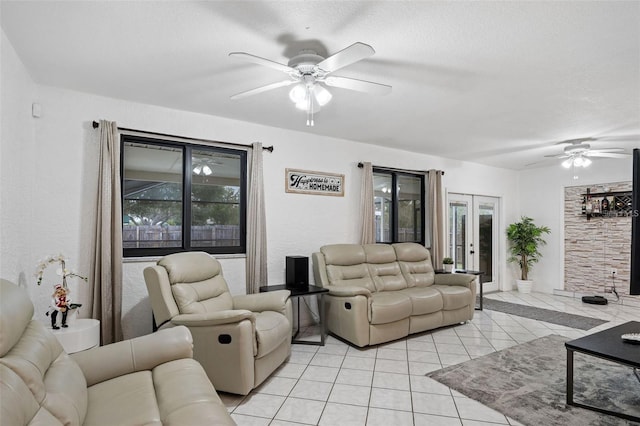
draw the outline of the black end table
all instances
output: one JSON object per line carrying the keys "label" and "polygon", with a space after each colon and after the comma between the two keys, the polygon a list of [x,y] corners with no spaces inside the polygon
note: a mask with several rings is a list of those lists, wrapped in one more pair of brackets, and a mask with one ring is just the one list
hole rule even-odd
{"label": "black end table", "polygon": [[629,333],[636,333],[640,332],[640,322],[635,321],[631,321],[624,324],[617,326],[589,335],[565,343],[567,354],[566,393],[566,404],[579,407],[615,416],[629,420],[640,422],[640,417],[633,416],[623,413],[615,412],[601,408],[575,402],[573,399],[573,364],[574,352],[579,352],[635,368],[640,368],[640,345],[627,343],[621,339],[621,335]]}
{"label": "black end table", "polygon": [[466,274],[475,275],[479,277],[478,279],[480,291],[479,296],[479,306],[475,306],[475,310],[483,310],[483,281],[484,271],[456,269],[450,272],[446,271],[442,269],[438,269],[433,271],[436,274],[462,273]]}
{"label": "black end table", "polygon": [[[325,288],[313,285],[303,286],[274,285],[260,287],[260,292],[267,292],[281,290],[288,290],[291,292],[290,297],[296,299],[297,305],[297,319],[296,330],[292,337],[292,344],[298,344],[317,345],[324,346],[325,342],[326,330],[324,294],[329,292],[329,290]],[[301,340],[296,339],[300,329],[300,298],[303,296],[314,295],[319,298],[319,319],[320,335],[321,337],[319,342],[315,341]]]}

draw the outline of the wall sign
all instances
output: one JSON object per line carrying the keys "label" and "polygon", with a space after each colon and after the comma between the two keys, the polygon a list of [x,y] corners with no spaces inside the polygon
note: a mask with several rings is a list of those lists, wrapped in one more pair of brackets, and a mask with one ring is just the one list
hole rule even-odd
{"label": "wall sign", "polygon": [[344,174],[337,174],[291,169],[287,168],[285,171],[285,192],[295,193],[336,196],[344,196]]}

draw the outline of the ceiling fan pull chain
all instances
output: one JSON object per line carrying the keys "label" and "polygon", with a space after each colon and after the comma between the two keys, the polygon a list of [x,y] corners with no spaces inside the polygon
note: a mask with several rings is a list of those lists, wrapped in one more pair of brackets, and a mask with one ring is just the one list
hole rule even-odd
{"label": "ceiling fan pull chain", "polygon": [[308,86],[307,88],[307,120],[306,125],[311,127],[314,126],[313,111],[312,91]]}

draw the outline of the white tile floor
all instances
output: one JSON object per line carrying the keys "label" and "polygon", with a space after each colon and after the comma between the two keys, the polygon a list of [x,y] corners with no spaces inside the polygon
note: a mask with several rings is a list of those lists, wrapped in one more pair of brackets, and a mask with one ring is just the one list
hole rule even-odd
{"label": "white tile floor", "polygon": [[[293,345],[291,358],[273,374],[266,382],[246,396],[219,394],[238,425],[325,425],[336,426],[359,425],[445,425],[518,425],[521,424],[425,376],[425,373],[551,334],[560,334],[571,338],[575,338],[620,324],[630,320],[640,320],[640,308],[612,304],[601,306],[583,304],[579,299],[538,293],[526,295],[515,292],[505,292],[486,295],[491,298],[607,320],[609,322],[588,332],[488,310],[476,311],[473,320],[468,323],[410,336],[405,339],[359,350],[329,335],[325,346]],[[311,334],[315,331],[310,328],[306,333]]]}

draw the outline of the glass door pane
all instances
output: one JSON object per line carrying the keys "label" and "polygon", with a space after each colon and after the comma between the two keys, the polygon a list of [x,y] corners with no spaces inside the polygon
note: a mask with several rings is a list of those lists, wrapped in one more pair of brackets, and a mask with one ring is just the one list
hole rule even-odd
{"label": "glass door pane", "polygon": [[497,268],[499,236],[499,198],[474,195],[467,195],[448,193],[449,217],[449,252],[454,261],[454,268],[480,271],[484,272],[483,279],[483,287],[485,292],[498,290]]}
{"label": "glass door pane", "polygon": [[192,154],[191,216],[192,220],[191,235],[191,247],[214,247],[218,246],[233,247],[240,246],[240,200],[242,195],[240,155],[206,150],[193,149]]}
{"label": "glass door pane", "polygon": [[480,203],[478,211],[478,232],[479,236],[478,241],[478,270],[484,271],[485,273],[483,278],[484,282],[493,282],[493,269],[494,223],[494,204]]}
{"label": "glass door pane", "polygon": [[472,269],[471,260],[467,255],[468,251],[467,248],[472,242],[471,225],[469,217],[471,202],[465,195],[450,194],[449,201],[449,233],[448,238],[449,244],[447,256],[452,257],[454,261],[454,269]]}
{"label": "glass door pane", "polygon": [[379,174],[374,173],[373,178],[375,214],[376,242],[388,243],[392,241],[391,230],[392,225],[391,221],[392,217],[392,179],[391,175]]}
{"label": "glass door pane", "polygon": [[182,243],[182,233],[183,189],[182,172],[183,154],[182,149],[143,143],[125,143],[124,148],[123,187],[123,248],[153,248],[180,247]]}
{"label": "glass door pane", "polygon": [[421,204],[422,196],[422,181],[420,178],[411,176],[398,176],[397,182],[398,184],[398,232],[397,241],[402,242],[420,242],[422,233],[421,231],[422,225],[422,208]]}

